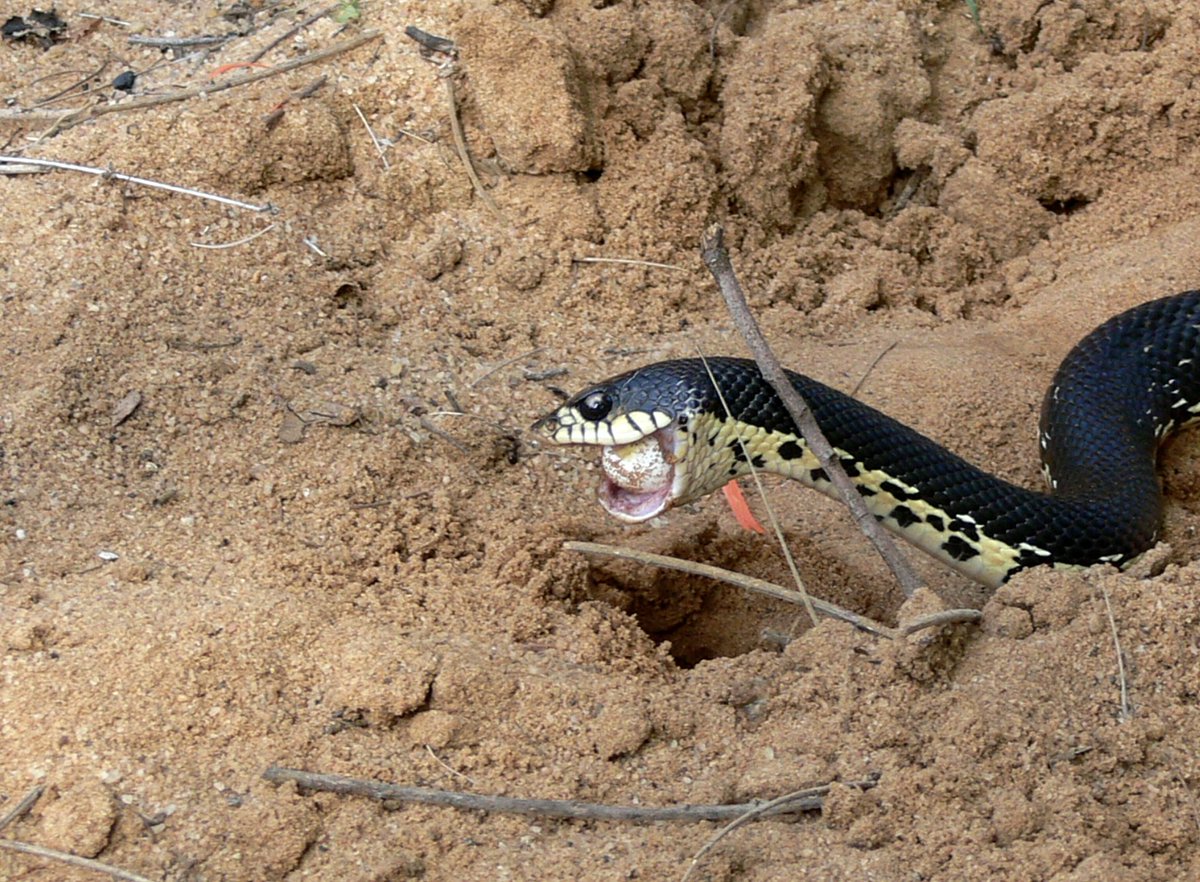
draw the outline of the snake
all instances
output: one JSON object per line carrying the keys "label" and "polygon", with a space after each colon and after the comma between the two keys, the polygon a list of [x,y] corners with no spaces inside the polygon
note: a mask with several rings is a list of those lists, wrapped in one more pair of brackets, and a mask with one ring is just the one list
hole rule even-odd
{"label": "snake", "polygon": [[[1048,487],[1041,491],[1019,486],[973,465],[926,436],[861,401],[797,372],[786,371],[870,512],[888,530],[972,580],[995,589],[1026,568],[1046,566],[1072,570],[1105,563],[1124,569],[1157,542],[1165,502],[1155,466],[1163,440],[1200,419],[1200,289],[1138,304],[1088,333],[1063,359],[1043,400],[1036,441]],[[548,443],[603,448],[600,502],[611,515],[630,524],[652,519],[673,506],[695,501],[754,469],[783,476],[836,498],[836,491],[825,468],[754,361],[732,356],[667,360],[643,366],[590,386],[535,422],[532,429]]]}

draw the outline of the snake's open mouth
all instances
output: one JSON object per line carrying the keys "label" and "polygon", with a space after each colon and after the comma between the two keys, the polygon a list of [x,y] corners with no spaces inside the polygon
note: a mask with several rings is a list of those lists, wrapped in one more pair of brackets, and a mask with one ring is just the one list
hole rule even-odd
{"label": "snake's open mouth", "polygon": [[629,523],[638,523],[653,518],[667,509],[678,495],[676,460],[677,435],[674,426],[668,426],[631,444],[604,447],[601,462],[605,478],[599,490],[600,503],[610,515]]}

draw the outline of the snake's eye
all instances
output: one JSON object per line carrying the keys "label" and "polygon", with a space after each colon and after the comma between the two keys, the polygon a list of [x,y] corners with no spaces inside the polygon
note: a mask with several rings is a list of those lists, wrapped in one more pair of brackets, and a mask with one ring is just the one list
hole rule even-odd
{"label": "snake's eye", "polygon": [[612,398],[607,392],[597,391],[588,394],[579,402],[578,407],[579,412],[584,419],[590,421],[598,421],[603,419],[610,413],[613,403]]}

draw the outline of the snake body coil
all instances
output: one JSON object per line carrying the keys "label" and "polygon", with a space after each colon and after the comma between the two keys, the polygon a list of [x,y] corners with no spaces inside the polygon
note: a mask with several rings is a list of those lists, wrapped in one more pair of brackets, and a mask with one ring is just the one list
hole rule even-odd
{"label": "snake body coil", "polygon": [[[1138,306],[1107,321],[1078,344],[1060,365],[1043,404],[1038,443],[1051,492],[1034,492],[990,475],[885,414],[803,375],[788,372],[870,509],[888,529],[975,580],[995,587],[1026,567],[1038,565],[1077,567],[1103,562],[1124,566],[1156,542],[1163,502],[1155,468],[1158,445],[1169,434],[1200,418],[1200,291],[1191,291]],[[647,445],[655,444],[665,464],[655,486],[629,482],[608,467],[600,499],[610,512],[627,521],[647,520],[673,504],[695,500],[754,467],[793,478],[832,496],[834,489],[784,407],[751,360],[727,358],[670,360],[643,367],[593,386],[534,425],[555,443],[598,445],[645,458]]]}

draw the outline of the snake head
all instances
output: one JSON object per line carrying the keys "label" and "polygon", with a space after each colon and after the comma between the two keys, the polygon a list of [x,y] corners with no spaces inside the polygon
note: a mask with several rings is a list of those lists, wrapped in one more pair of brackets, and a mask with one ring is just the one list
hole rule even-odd
{"label": "snake head", "polygon": [[604,478],[598,494],[602,506],[614,517],[632,524],[653,518],[687,495],[686,446],[689,434],[682,430],[695,407],[691,396],[672,395],[672,385],[654,382],[653,366],[616,377],[585,390],[533,424],[532,430],[554,444],[602,447],[601,462]]}

